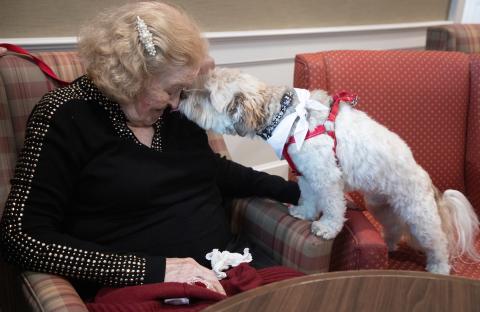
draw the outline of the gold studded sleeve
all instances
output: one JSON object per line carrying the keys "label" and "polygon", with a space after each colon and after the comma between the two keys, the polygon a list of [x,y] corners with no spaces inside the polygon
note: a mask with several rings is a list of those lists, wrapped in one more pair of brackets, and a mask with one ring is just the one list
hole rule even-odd
{"label": "gold studded sleeve", "polygon": [[35,108],[30,117],[27,125],[24,148],[19,157],[12,183],[11,191],[7,200],[3,217],[0,226],[0,235],[2,254],[8,262],[16,264],[28,270],[56,274],[76,279],[92,281],[104,286],[124,286],[163,281],[166,260],[162,257],[152,257],[126,252],[117,252],[103,247],[97,244],[80,240],[66,234],[62,229],[62,219],[68,206],[69,196],[75,186],[75,179],[85,159],[82,149],[82,143],[70,115],[64,112],[71,106],[85,104],[72,102],[74,90],[65,88],[46,95]]}

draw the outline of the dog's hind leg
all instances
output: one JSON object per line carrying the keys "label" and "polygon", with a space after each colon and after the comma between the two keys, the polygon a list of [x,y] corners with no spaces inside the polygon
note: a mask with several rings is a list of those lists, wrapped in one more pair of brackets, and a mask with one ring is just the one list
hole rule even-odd
{"label": "dog's hind leg", "polygon": [[379,223],[383,226],[383,235],[389,251],[393,251],[397,249],[397,245],[405,231],[406,224],[394,213],[393,208],[389,205],[387,197],[379,195],[371,194],[364,194],[365,201],[368,209]]}
{"label": "dog's hind leg", "polygon": [[391,205],[396,205],[395,209],[408,226],[412,236],[414,237],[427,256],[427,271],[440,274],[449,274],[450,270],[448,247],[448,243],[446,235],[442,229],[441,221],[433,194],[429,194],[422,198],[394,203]]}

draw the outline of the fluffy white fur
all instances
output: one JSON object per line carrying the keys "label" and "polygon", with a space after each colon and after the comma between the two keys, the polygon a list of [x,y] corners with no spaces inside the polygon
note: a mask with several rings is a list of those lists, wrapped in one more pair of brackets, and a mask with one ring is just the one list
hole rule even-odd
{"label": "fluffy white fur", "polygon": [[[464,195],[457,191],[447,190],[443,195],[437,191],[426,171],[417,164],[407,144],[397,135],[347,103],[342,103],[335,124],[337,143],[336,154],[339,166],[332,150],[333,139],[325,134],[306,140],[299,152],[293,143],[288,150],[297,168],[303,175],[299,177],[301,196],[299,205],[291,208],[289,213],[298,218],[312,220],[312,232],[325,239],[333,239],[342,229],[345,219],[346,204],[343,192],[357,190],[364,194],[368,208],[384,228],[384,236],[390,250],[394,250],[404,234],[410,234],[413,242],[427,254],[427,270],[435,273],[450,274],[450,260],[464,254],[477,261],[480,257],[474,247],[474,242],[479,230],[479,221],[472,207]],[[233,69],[215,69],[192,89],[179,106],[182,112],[201,127],[221,133],[253,136],[268,125],[279,110],[282,95],[291,88],[268,86],[254,77]],[[314,91],[310,97],[324,104],[315,109],[308,109],[309,128],[312,129],[326,120],[332,100],[324,91]],[[294,97],[293,107],[299,100]]]}

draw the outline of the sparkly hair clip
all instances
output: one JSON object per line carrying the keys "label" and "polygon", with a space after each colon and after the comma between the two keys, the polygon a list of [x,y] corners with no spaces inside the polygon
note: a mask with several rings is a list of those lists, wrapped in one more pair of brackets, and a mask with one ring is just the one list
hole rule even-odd
{"label": "sparkly hair clip", "polygon": [[147,26],[144,21],[144,20],[137,16],[136,24],[136,28],[139,36],[139,39],[150,56],[154,56],[156,55],[156,51],[152,38],[152,33],[148,30]]}

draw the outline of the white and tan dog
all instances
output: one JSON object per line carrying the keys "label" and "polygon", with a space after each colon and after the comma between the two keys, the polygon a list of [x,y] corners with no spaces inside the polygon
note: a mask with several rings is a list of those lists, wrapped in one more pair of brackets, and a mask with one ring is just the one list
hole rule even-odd
{"label": "white and tan dog", "polygon": [[333,239],[340,231],[344,223],[346,207],[344,191],[358,190],[364,194],[368,208],[384,227],[384,237],[390,250],[394,250],[404,234],[427,255],[427,271],[449,275],[451,259],[465,254],[475,260],[480,260],[473,244],[480,227],[478,219],[471,205],[463,194],[454,190],[448,190],[441,194],[434,186],[428,174],[416,163],[408,146],[400,137],[348,103],[340,102],[338,115],[333,125],[336,137],[336,153],[333,149],[334,139],[325,133],[301,142],[306,129],[302,129],[302,117],[309,130],[325,123],[333,100],[323,91],[311,92],[284,87],[268,86],[254,77],[236,70],[217,68],[197,82],[193,90],[186,91],[179,110],[201,127],[225,134],[236,134],[242,136],[262,136],[280,153],[286,141],[285,137],[276,135],[286,129],[281,123],[288,119],[295,120],[291,128],[287,125],[287,135],[294,135],[297,141],[288,147],[288,153],[302,175],[299,179],[301,198],[298,206],[290,208],[290,214],[303,219],[312,220],[312,232],[325,239]]}

